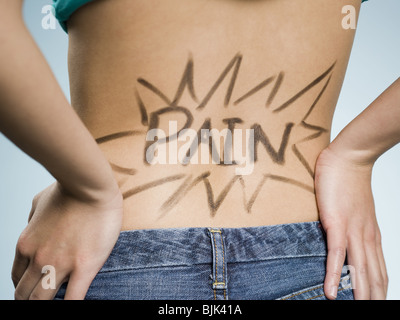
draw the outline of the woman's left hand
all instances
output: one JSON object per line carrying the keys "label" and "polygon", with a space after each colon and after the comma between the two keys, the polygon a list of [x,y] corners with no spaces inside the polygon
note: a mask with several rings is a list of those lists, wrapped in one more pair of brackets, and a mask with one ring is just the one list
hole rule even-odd
{"label": "woman's left hand", "polygon": [[388,279],[381,243],[381,235],[376,218],[371,183],[372,165],[357,163],[337,154],[328,147],[320,155],[317,161],[315,176],[315,187],[321,223],[327,235],[327,244],[328,248],[327,267],[324,289],[326,296],[330,299],[335,299],[344,263],[347,255],[347,263],[350,267],[353,292],[356,300],[386,299]]}

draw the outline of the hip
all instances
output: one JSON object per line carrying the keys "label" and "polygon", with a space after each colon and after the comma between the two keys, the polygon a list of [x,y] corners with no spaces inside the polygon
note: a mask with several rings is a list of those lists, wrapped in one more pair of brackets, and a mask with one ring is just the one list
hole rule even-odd
{"label": "hip", "polygon": [[[112,299],[149,300],[206,300],[285,299],[325,299],[323,292],[323,283],[325,275],[326,251],[325,237],[319,222],[302,223],[243,228],[185,228],[134,230],[122,232],[110,256],[92,283],[85,299],[113,300]],[[338,299],[353,299],[348,276],[343,273],[338,292]],[[58,293],[55,299],[61,299],[65,291],[65,284]]]}

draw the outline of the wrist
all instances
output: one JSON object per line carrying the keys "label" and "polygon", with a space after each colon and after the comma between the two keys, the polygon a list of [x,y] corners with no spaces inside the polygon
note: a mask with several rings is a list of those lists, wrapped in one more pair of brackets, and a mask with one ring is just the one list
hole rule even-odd
{"label": "wrist", "polygon": [[363,172],[370,176],[375,162],[375,160],[366,152],[349,148],[345,148],[344,146],[340,145],[334,141],[326,148],[321,152],[317,160],[316,167],[323,167],[325,166],[339,168],[349,172]]}
{"label": "wrist", "polygon": [[123,202],[123,197],[121,192],[115,180],[114,180],[104,187],[83,187],[81,186],[79,190],[75,189],[68,188],[60,182],[56,181],[56,187],[58,188],[59,192],[67,196],[72,197],[78,200],[99,208],[105,208],[103,207],[118,209],[122,208]]}
{"label": "wrist", "polygon": [[345,141],[341,140],[340,135],[334,140],[333,140],[323,152],[329,154],[329,156],[333,157],[337,160],[345,163],[350,166],[355,168],[359,168],[372,169],[378,157],[375,153],[370,150],[355,147],[358,144]]}

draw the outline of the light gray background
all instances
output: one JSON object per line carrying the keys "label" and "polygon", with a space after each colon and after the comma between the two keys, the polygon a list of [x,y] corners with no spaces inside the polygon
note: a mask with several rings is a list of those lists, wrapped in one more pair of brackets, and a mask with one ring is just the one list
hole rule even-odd
{"label": "light gray background", "polygon": [[[334,119],[332,137],[336,134],[400,76],[400,0],[370,0],[363,4],[349,67],[338,104]],[[33,196],[46,187],[54,181],[44,168],[22,152],[0,134],[0,299],[13,299],[13,286],[10,277],[16,243],[20,233],[26,224]],[[390,281],[388,295],[388,299],[400,299],[400,293],[400,229],[400,146],[397,145],[381,157],[375,165],[373,177],[373,188],[378,220],[383,236],[383,247]],[[51,4],[51,0],[25,0],[24,15],[27,25],[49,63],[67,97],[69,97],[69,90],[67,68],[67,56],[68,38],[57,23],[56,30],[44,30],[40,24],[44,16],[41,12],[43,5]]]}

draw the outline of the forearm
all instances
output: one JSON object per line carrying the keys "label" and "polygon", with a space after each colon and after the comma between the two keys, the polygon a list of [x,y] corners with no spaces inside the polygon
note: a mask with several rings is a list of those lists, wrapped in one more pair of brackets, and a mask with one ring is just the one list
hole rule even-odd
{"label": "forearm", "polygon": [[400,142],[400,77],[386,90],[367,108],[339,133],[329,147],[332,150],[337,154],[358,164],[372,165],[382,154]]}
{"label": "forearm", "polygon": [[[7,17],[3,12],[0,24],[0,42],[2,46],[0,53],[0,130],[21,149],[43,165],[61,184],[65,190],[72,194],[90,199],[96,199],[102,193],[109,190],[118,189],[108,162],[92,137],[66,99],[43,56],[25,27],[21,17]],[[0,3],[4,7],[4,1]]]}

